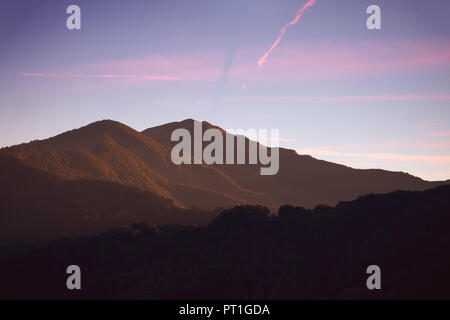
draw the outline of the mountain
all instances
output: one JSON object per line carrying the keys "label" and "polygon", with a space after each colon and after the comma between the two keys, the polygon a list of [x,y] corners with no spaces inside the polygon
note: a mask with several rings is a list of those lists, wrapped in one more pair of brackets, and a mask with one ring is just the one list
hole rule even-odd
{"label": "mountain", "polygon": [[[188,119],[152,128],[139,132],[121,123],[109,120],[99,121],[78,129],[70,131],[48,139],[1,149],[0,152],[10,155],[30,167],[55,175],[60,178],[71,181],[80,179],[89,180],[108,181],[150,192],[173,201],[174,205],[181,208],[197,207],[207,209],[226,207],[246,203],[261,204],[273,209],[284,204],[298,205],[309,208],[321,204],[334,205],[341,200],[351,200],[361,195],[371,193],[385,193],[397,190],[424,190],[438,186],[444,182],[428,182],[405,173],[380,170],[360,170],[316,159],[307,155],[298,155],[296,151],[280,148],[280,167],[278,175],[268,176],[260,176],[260,165],[174,165],[171,160],[171,148],[175,143],[169,139],[175,129],[184,128],[193,133],[195,120]],[[210,128],[217,128],[225,135],[224,130],[207,122],[202,122],[203,131]],[[245,138],[247,154],[249,140]]]}
{"label": "mountain", "polygon": [[[361,195],[372,193],[386,193],[398,190],[424,190],[435,187],[449,182],[429,182],[402,172],[392,172],[384,170],[374,169],[363,170],[316,159],[308,155],[299,155],[293,150],[279,148],[280,163],[278,175],[269,176],[261,176],[259,171],[260,165],[216,165],[212,166],[246,190],[251,190],[271,197],[271,201],[258,203],[268,206],[279,206],[285,204],[299,205],[304,207],[312,208],[320,204],[334,205],[343,200],[352,200]],[[176,143],[170,141],[170,135],[175,129],[186,128],[193,136],[194,120],[190,119],[179,122],[175,122],[142,131],[144,134],[169,147]],[[217,128],[225,134],[224,130],[207,122],[202,122],[203,132],[211,128]],[[246,139],[246,151],[248,154],[248,139]]]}
{"label": "mountain", "polygon": [[[147,223],[141,223],[113,230],[101,235],[62,240],[0,262],[0,298],[15,299],[176,299],[180,300],[211,299],[233,300],[240,299],[449,299],[450,276],[448,270],[450,266],[449,252],[450,242],[450,186],[443,186],[430,190],[418,192],[397,191],[392,193],[367,195],[350,202],[341,202],[335,207],[319,206],[312,210],[289,206],[281,206],[277,216],[271,215],[269,209],[259,206],[241,206],[226,210],[204,227],[154,226]],[[66,290],[66,267],[73,264],[81,266],[82,290]],[[367,290],[367,266],[378,265],[381,271],[381,290]]]}
{"label": "mountain", "polygon": [[[448,298],[448,267],[450,188],[445,182],[427,182],[405,173],[380,170],[359,170],[297,154],[291,150],[279,148],[280,167],[278,175],[260,176],[260,165],[175,165],[170,158],[174,142],[169,140],[173,130],[184,128],[192,132],[196,121],[190,119],[152,128],[139,132],[118,122],[105,120],[44,140],[0,149],[0,245],[13,243],[17,246],[0,247],[0,275],[8,275],[1,281],[0,297],[13,298],[73,298],[65,288],[65,267],[75,261],[82,266],[87,282],[80,298],[235,298],[416,298],[427,297]],[[365,287],[365,267],[378,263],[383,269],[383,290],[379,293],[368,293]],[[21,254],[29,243],[39,247],[26,254]],[[202,129],[217,128],[225,136],[225,131],[204,121]],[[251,152],[246,138],[246,156]],[[48,245],[42,243],[67,238]],[[107,232],[99,236],[87,236]]]}
{"label": "mountain", "polygon": [[76,130],[69,131],[52,138],[2,149],[7,154],[34,168],[50,173],[67,180],[83,179],[109,181],[149,191],[172,200],[177,207],[190,207],[194,206],[211,209],[218,207],[228,207],[241,202],[264,202],[266,196],[249,191],[243,189],[228,177],[216,169],[205,165],[199,166],[184,166],[180,167],[173,164],[170,157],[170,148],[145,135],[134,130],[118,122],[106,120],[97,122]]}

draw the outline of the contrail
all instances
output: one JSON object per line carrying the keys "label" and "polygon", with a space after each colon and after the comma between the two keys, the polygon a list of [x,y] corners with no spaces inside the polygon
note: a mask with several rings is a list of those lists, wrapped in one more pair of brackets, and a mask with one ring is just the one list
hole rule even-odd
{"label": "contrail", "polygon": [[315,4],[315,0],[310,0],[305,4],[296,12],[296,16],[294,19],[284,26],[282,28],[279,36],[274,43],[270,49],[259,59],[258,64],[260,66],[261,66],[265,63],[267,58],[280,42],[286,31],[289,26],[294,25],[298,22],[303,14],[307,9]]}

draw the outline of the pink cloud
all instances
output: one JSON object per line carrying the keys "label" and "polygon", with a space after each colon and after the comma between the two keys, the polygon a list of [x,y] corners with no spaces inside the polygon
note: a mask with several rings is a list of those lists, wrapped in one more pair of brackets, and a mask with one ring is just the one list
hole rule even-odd
{"label": "pink cloud", "polygon": [[450,171],[444,171],[442,172],[430,173],[420,174],[421,177],[428,179],[434,179],[443,180],[448,179],[449,176],[450,178]]}
{"label": "pink cloud", "polygon": [[[354,43],[316,43],[291,45],[286,44],[281,47],[268,58],[269,63],[265,64],[264,68],[259,68],[254,59],[266,48],[244,48],[237,50],[234,62],[228,73],[229,79],[238,83],[263,82],[315,81],[334,79],[342,80],[407,72],[450,68],[450,39],[437,39],[433,40],[425,40],[419,43],[408,41],[373,41]],[[153,80],[199,81],[216,81],[222,75],[225,58],[224,52],[196,52],[185,54],[168,54],[111,61],[99,61],[94,63],[66,68],[62,71],[36,73],[35,76],[83,78],[110,78],[130,80],[135,82]],[[448,95],[425,96],[421,95],[383,95],[385,96],[349,97],[341,97],[333,99],[347,101],[382,100],[418,100],[422,99],[449,100]],[[319,98],[319,100],[329,100],[332,98]],[[31,76],[31,72],[22,73]]]}
{"label": "pink cloud", "polygon": [[429,155],[425,156],[419,155],[393,154],[395,153],[361,153],[339,152],[331,150],[319,149],[310,149],[301,149],[296,151],[300,154],[309,154],[317,156],[331,156],[357,158],[366,158],[390,160],[400,161],[407,162],[414,162],[431,163],[450,164],[450,156],[442,155]]}
{"label": "pink cloud", "polygon": [[[229,97],[223,98],[224,101],[233,102],[262,102],[285,103],[305,102],[310,103],[320,103],[343,102],[369,102],[392,101],[416,101],[425,100],[431,101],[435,100],[446,101],[450,101],[450,94],[400,94],[396,95],[376,95],[354,96],[334,96],[329,97],[323,96],[254,96]],[[212,102],[212,99],[202,99],[197,101],[197,104],[203,104]]]}
{"label": "pink cloud", "polygon": [[425,134],[425,136],[436,137],[441,137],[450,136],[450,131],[446,131],[440,132],[434,131],[436,132],[429,132]]}
{"label": "pink cloud", "polygon": [[288,80],[303,80],[307,81],[348,77],[369,76],[377,76],[390,73],[424,70],[441,67],[450,67],[450,39],[425,40],[419,44],[411,41],[399,41],[394,43],[386,41],[371,41],[356,43],[322,43],[308,44],[284,45],[269,58],[270,62],[261,70],[250,61],[256,54],[254,50],[243,50],[236,59],[237,63],[230,71],[230,76],[239,77],[254,75],[253,79],[270,78],[276,78]]}
{"label": "pink cloud", "polygon": [[407,94],[405,95],[377,95],[355,96],[327,97],[314,97],[307,99],[311,102],[366,102],[389,101],[404,101],[427,100],[439,100],[450,101],[450,94]]}
{"label": "pink cloud", "polygon": [[69,79],[116,79],[114,85],[124,86],[137,85],[152,81],[175,81],[179,82],[200,81],[214,81],[221,75],[223,64],[223,58],[220,54],[206,53],[194,53],[189,56],[172,54],[164,55],[157,55],[144,58],[138,58],[108,61],[98,61],[94,63],[83,65],[77,65],[50,72],[21,72],[20,75],[28,77],[64,78]]}
{"label": "pink cloud", "polygon": [[397,148],[401,147],[406,148],[445,148],[450,147],[450,141],[441,141],[437,142],[431,141],[420,141],[410,142],[390,141],[385,142],[370,143],[356,144],[334,145],[321,146],[319,149],[334,150],[332,151],[341,150],[348,150],[360,148],[386,148],[393,147]]}
{"label": "pink cloud", "polygon": [[33,73],[21,72],[20,75],[24,76],[33,77],[56,78],[89,78],[112,79],[125,79],[140,80],[163,81],[170,81],[179,80],[178,78],[170,76],[148,75],[137,75],[115,74],[90,74],[68,73],[64,74],[60,73],[61,74],[55,73]]}
{"label": "pink cloud", "polygon": [[183,81],[207,81],[215,79],[221,75],[224,57],[221,54],[209,52],[198,52],[188,55],[173,54],[157,55],[142,58],[118,60],[114,61],[101,61],[82,68],[95,72],[107,72],[140,74],[144,73],[172,75]]}

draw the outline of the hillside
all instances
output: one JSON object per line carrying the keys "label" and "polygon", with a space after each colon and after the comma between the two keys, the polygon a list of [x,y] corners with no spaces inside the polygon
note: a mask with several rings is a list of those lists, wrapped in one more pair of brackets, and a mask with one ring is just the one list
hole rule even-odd
{"label": "hillside", "polygon": [[[426,190],[449,182],[429,182],[402,172],[393,172],[376,169],[362,170],[316,159],[308,155],[299,155],[293,150],[280,148],[280,169],[276,176],[260,176],[260,165],[214,165],[213,167],[234,181],[243,188],[267,195],[273,198],[273,202],[258,202],[262,204],[279,206],[285,204],[299,205],[304,207],[311,208],[320,204],[334,205],[343,200],[352,200],[361,195],[372,193],[386,193],[398,190]],[[190,119],[179,122],[175,122],[145,130],[142,133],[171,148],[176,142],[170,141],[171,133],[175,130],[181,128],[187,129],[193,137],[194,120]],[[203,133],[206,129],[215,128],[221,130],[224,135],[226,131],[207,122],[202,122]],[[248,155],[248,139],[246,139],[246,152]],[[225,147],[222,153],[226,154]]]}
{"label": "hillside", "polygon": [[116,227],[144,220],[157,224],[169,224],[173,223],[189,225],[196,224],[206,224],[217,214],[213,211],[203,211],[198,209],[188,210],[175,207],[172,201],[150,192],[108,181],[94,180],[66,180],[42,171],[27,166],[13,158],[4,154],[0,154],[0,191],[2,195],[0,203],[0,244],[11,243],[27,243],[52,240],[68,236],[77,236],[100,232]]}
{"label": "hillside", "polygon": [[[177,207],[188,207],[195,206],[207,209],[230,206],[243,202],[254,203],[258,202],[267,203],[268,196],[245,190],[228,177],[216,169],[206,165],[196,166],[175,166],[170,159],[170,148],[118,122],[106,120],[97,122],[76,130],[69,131],[52,138],[2,149],[6,153],[33,167],[69,180],[83,179],[109,181],[149,191],[172,200]],[[177,199],[183,199],[182,203]]]}

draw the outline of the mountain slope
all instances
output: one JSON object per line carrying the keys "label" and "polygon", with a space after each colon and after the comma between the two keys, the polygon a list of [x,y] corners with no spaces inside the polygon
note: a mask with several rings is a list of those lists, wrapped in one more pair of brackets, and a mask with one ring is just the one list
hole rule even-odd
{"label": "mountain slope", "polygon": [[[438,186],[446,182],[429,182],[402,172],[393,172],[382,170],[360,170],[329,162],[315,159],[307,155],[298,155],[296,151],[280,148],[280,167],[277,175],[269,176],[261,176],[259,171],[260,165],[217,165],[213,166],[245,189],[269,195],[274,199],[272,203],[261,203],[268,205],[273,204],[277,206],[287,203],[311,208],[319,204],[333,205],[343,200],[351,200],[361,195],[372,193],[386,193],[398,190],[424,190]],[[194,120],[189,119],[179,122],[174,122],[164,125],[144,130],[144,134],[169,147],[173,146],[175,142],[170,141],[170,135],[175,129],[184,128],[188,130],[193,137]],[[218,128],[225,134],[224,130],[203,121],[203,131],[212,128]],[[248,139],[246,139],[246,151],[248,160]]]}
{"label": "mountain slope", "polygon": [[29,167],[9,156],[0,153],[0,191],[2,195],[0,203],[0,244],[4,243],[46,241],[63,237],[84,235],[95,232],[103,232],[111,228],[145,220],[155,224],[206,224],[216,213],[212,211],[186,210],[175,207],[172,201],[150,192],[112,182],[96,180],[65,180],[40,170]]}
{"label": "mountain slope", "polygon": [[[173,164],[170,158],[170,148],[118,122],[106,120],[94,123],[79,129],[70,131],[49,139],[7,148],[2,151],[37,169],[54,174],[64,179],[86,179],[108,181],[114,182],[153,192],[174,201],[175,206],[183,207],[198,206],[204,208],[210,208],[230,206],[243,202],[265,202],[266,196],[245,190],[224,174],[216,169],[208,166],[188,166],[180,167]],[[193,198],[186,199],[182,203],[177,199],[186,198],[184,194],[191,194]]]}

